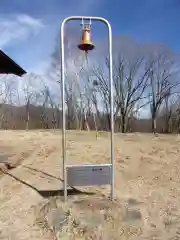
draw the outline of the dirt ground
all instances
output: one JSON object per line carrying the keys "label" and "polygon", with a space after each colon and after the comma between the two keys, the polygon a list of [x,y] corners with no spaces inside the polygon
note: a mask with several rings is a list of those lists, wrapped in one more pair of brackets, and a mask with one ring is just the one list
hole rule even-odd
{"label": "dirt ground", "polygon": [[[151,134],[143,134],[136,133],[132,134],[115,134],[116,172],[116,197],[121,202],[141,203],[138,206],[142,215],[141,232],[137,234],[133,233],[129,233],[121,239],[180,239],[180,166],[179,162],[180,144],[180,135],[160,135],[157,137]],[[0,239],[10,239],[14,240],[25,239],[37,240],[46,239],[52,239],[51,232],[43,230],[35,224],[34,208],[42,202],[48,201],[48,197],[52,191],[62,188],[62,183],[59,178],[62,178],[61,143],[61,131],[0,131],[0,162],[7,161],[14,163],[19,162],[19,166],[0,176]],[[68,152],[67,156],[69,164],[84,163],[108,163],[110,158],[109,133],[99,133],[99,137],[97,141],[94,133],[67,131],[67,148]],[[109,187],[94,188],[81,190],[90,190],[95,193],[109,195]],[[111,239],[120,239],[117,235],[117,238],[108,238]],[[131,228],[132,224],[128,223]]]}

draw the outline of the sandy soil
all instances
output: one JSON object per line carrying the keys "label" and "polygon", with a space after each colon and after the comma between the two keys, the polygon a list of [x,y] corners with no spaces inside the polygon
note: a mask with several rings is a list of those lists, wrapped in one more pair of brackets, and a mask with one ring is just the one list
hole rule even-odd
{"label": "sandy soil", "polygon": [[[141,203],[139,207],[142,215],[143,222],[141,235],[137,237],[133,234],[122,239],[180,239],[180,167],[179,163],[180,141],[180,136],[176,135],[159,135],[157,138],[150,134],[140,134],[116,134],[115,138],[116,158],[116,193],[119,200],[124,202],[128,200],[139,202]],[[34,207],[44,201],[48,201],[48,195],[50,191],[59,189],[63,186],[60,180],[62,176],[61,145],[61,131],[1,131],[0,136],[0,160],[5,158],[12,162],[22,162],[19,166],[11,170],[5,175],[1,175],[0,180],[0,239],[11,239],[15,240],[24,239],[38,240],[45,239],[53,239],[49,231],[44,231],[35,224]],[[67,136],[68,164],[83,163],[105,163],[109,162],[110,151],[109,142],[109,135],[106,133],[100,133],[97,141],[94,133],[68,131]],[[105,187],[100,188],[92,188],[92,191],[109,195],[109,189]]]}

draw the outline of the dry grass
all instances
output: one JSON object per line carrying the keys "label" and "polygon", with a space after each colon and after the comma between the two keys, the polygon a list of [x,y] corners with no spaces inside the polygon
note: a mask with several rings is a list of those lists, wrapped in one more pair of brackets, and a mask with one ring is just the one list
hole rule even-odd
{"label": "dry grass", "polygon": [[[115,138],[116,156],[116,191],[122,210],[125,205],[131,206],[136,202],[142,203],[134,207],[139,209],[142,216],[141,231],[132,230],[133,226],[136,230],[136,222],[132,223],[127,219],[116,220],[115,229],[121,229],[120,224],[125,224],[129,230],[124,232],[120,239],[180,239],[180,191],[179,187],[180,177],[179,152],[180,152],[180,136],[176,135],[162,135],[155,137],[150,134],[116,134]],[[62,176],[61,147],[61,131],[2,131],[0,135],[0,151],[8,155],[10,163],[22,163],[16,168],[8,172],[12,175],[3,175],[0,180],[0,239],[39,239],[53,239],[50,231],[44,231],[34,224],[34,207],[42,202],[47,201],[48,190],[59,189],[61,184],[58,178]],[[108,163],[110,154],[108,133],[100,133],[97,141],[94,133],[68,131],[67,138],[68,160],[68,164],[85,163]],[[100,188],[84,189],[93,191],[97,194],[109,194],[109,189],[105,187]],[[110,239],[119,239],[120,235],[116,236],[111,235]],[[81,209],[82,205],[78,210],[87,211]],[[111,227],[109,231],[113,231]]]}

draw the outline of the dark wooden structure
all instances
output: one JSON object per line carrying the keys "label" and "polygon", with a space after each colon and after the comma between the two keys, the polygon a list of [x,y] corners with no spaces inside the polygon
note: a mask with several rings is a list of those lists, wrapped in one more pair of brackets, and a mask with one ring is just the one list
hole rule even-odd
{"label": "dark wooden structure", "polygon": [[0,74],[14,74],[21,77],[23,75],[27,72],[23,69],[8,56],[1,50],[0,51]]}

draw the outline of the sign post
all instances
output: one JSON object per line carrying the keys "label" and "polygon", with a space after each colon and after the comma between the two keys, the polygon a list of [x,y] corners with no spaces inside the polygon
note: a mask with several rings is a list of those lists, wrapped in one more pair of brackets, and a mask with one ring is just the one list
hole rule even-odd
{"label": "sign post", "polygon": [[[113,92],[113,85],[112,52],[112,31],[110,23],[106,19],[99,17],[77,16],[71,16],[66,18],[65,18],[61,25],[61,79],[62,101],[62,147],[63,169],[63,177],[64,201],[68,200],[67,199],[67,185],[72,186],[72,184],[78,186],[100,185],[109,184],[111,185],[111,200],[113,201],[115,198],[115,167],[114,144],[114,111],[113,103],[114,105]],[[74,20],[82,20],[86,20],[95,21],[99,21],[105,23],[108,28],[109,42],[109,73],[110,95],[110,119],[111,137],[110,141],[111,151],[111,164],[87,165],[66,165],[66,124],[65,101],[65,67],[64,60],[65,62],[64,45],[64,25],[68,22]]]}

